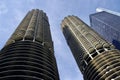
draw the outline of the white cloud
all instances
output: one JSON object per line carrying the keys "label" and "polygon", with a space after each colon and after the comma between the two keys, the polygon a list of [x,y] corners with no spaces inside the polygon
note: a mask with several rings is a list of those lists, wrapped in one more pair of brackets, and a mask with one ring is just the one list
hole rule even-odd
{"label": "white cloud", "polygon": [[3,3],[0,3],[0,14],[4,14],[8,12],[7,6]]}
{"label": "white cloud", "polygon": [[102,12],[104,10],[102,8],[98,8],[97,7],[96,12]]}

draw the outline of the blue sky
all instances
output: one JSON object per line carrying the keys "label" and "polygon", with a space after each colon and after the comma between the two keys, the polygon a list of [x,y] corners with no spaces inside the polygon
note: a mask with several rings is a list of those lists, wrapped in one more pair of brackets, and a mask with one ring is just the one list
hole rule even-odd
{"label": "blue sky", "polygon": [[47,13],[49,20],[52,36],[52,38],[54,42],[55,54],[58,66],[59,73],[60,77],[61,80],[83,80],[82,75],[79,70],[76,63],[68,46],[62,33],[60,23],[61,25],[61,21],[64,19],[65,16],[70,15],[75,15],[79,17],[89,25],[89,14],[95,13],[96,8],[99,7],[106,8],[115,11],[120,12],[120,0],[0,0],[0,50],[4,45],[5,43],[21,21],[28,11],[34,8],[38,8],[38,9],[42,10]]}

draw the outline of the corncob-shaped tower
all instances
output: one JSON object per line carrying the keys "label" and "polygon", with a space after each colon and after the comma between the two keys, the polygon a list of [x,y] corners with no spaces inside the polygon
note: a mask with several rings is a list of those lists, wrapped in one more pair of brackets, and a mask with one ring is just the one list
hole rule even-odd
{"label": "corncob-shaped tower", "polygon": [[61,24],[63,33],[70,48],[77,63],[80,69],[83,74],[85,80],[120,80],[120,54],[119,50],[115,49],[113,45],[109,43],[105,40],[97,33],[81,20],[78,17],[74,16],[67,16],[69,17],[65,17]]}
{"label": "corncob-shaped tower", "polygon": [[28,12],[28,13],[17,28],[10,38],[7,42],[5,46],[0,52],[0,80],[59,80],[59,77],[56,62],[53,49],[53,44],[50,31],[50,26],[48,21],[48,17],[46,15],[42,10],[34,9],[33,10]]}

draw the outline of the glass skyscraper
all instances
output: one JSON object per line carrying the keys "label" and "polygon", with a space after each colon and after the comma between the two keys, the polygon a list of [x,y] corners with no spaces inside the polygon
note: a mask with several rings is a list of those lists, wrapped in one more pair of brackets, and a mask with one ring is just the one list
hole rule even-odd
{"label": "glass skyscraper", "polygon": [[92,28],[96,31],[104,38],[108,41],[112,43],[114,45],[115,45],[116,48],[120,50],[120,16],[114,13],[112,15],[112,10],[111,12],[109,11],[104,11],[100,12],[93,14],[90,15],[90,23]]}

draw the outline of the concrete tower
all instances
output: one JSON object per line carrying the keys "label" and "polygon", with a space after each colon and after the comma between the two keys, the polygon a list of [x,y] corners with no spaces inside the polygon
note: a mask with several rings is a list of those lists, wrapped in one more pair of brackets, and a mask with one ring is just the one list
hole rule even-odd
{"label": "concrete tower", "polygon": [[92,29],[81,20],[78,17],[74,16],[67,16],[69,17],[65,17],[61,24],[63,33],[70,48],[77,63],[79,68],[83,74],[85,80],[120,80],[120,53],[116,48],[115,50],[114,46],[109,43],[105,40],[98,34]]}
{"label": "concrete tower", "polygon": [[48,18],[45,13],[41,10],[35,9],[31,10],[33,11],[29,11],[25,17],[15,31],[7,42],[6,44],[0,52],[0,80],[59,80],[59,77],[56,62],[53,49],[53,43],[51,38],[50,27],[48,20]]}

